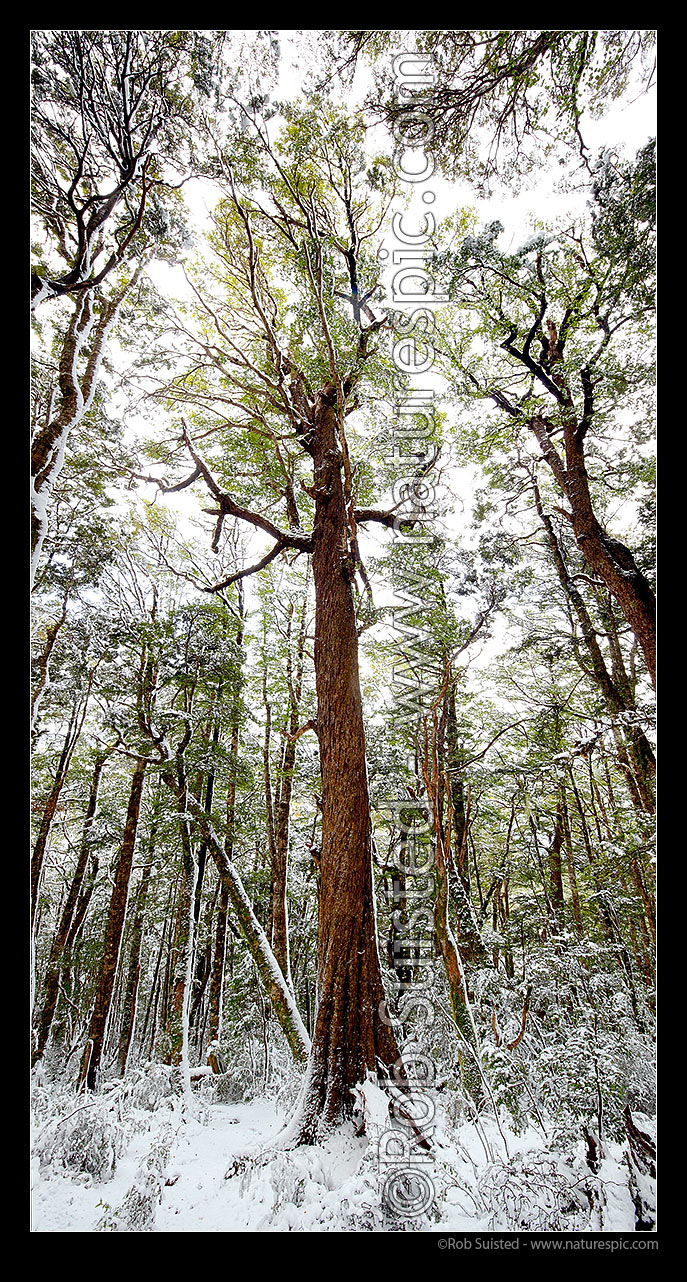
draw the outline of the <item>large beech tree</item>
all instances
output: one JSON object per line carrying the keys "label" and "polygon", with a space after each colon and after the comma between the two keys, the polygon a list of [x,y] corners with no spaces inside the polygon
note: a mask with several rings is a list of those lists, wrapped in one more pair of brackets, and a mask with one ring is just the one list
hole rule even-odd
{"label": "large beech tree", "polygon": [[[359,527],[373,521],[391,527],[399,514],[386,507],[363,506],[362,496],[371,497],[371,470],[355,457],[346,423],[356,404],[368,361],[382,370],[375,344],[387,321],[372,310],[376,264],[368,248],[385,214],[366,190],[355,127],[312,111],[292,120],[278,151],[258,117],[250,117],[252,138],[260,156],[259,197],[245,193],[228,161],[222,161],[226,195],[217,208],[212,244],[216,260],[193,279],[195,324],[177,315],[175,326],[193,360],[161,393],[171,407],[184,404],[188,416],[180,416],[183,444],[194,465],[191,474],[176,484],[158,483],[169,492],[197,482],[210,497],[217,520],[213,546],[221,545],[224,522],[231,518],[269,537],[269,549],[252,564],[221,580],[216,589],[265,567],[278,556],[311,555],[316,608],[314,658],[317,699],[317,719],[291,734],[312,730],[318,739],[322,782],[318,959],[318,1006],[306,1082],[294,1134],[302,1142],[311,1142],[323,1127],[339,1124],[354,1108],[352,1088],[371,1071],[403,1078],[395,1034],[379,1013],[384,994],[376,941],[371,859],[371,824],[358,658],[356,577],[367,583],[358,540]],[[287,274],[295,292],[287,297],[277,283]]]}

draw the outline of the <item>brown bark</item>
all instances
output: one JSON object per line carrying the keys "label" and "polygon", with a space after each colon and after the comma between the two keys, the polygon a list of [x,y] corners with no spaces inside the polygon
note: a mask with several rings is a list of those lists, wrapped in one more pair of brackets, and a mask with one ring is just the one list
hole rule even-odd
{"label": "brown bark", "polygon": [[58,763],[54,780],[45,805],[31,860],[31,922],[32,928],[35,921],[43,864],[49,836],[61,793],[84,722],[95,673],[94,669],[89,673],[86,690],[83,696],[75,699],[67,731]]}
{"label": "brown bark", "polygon": [[563,403],[565,467],[549,436],[545,422],[539,417],[533,418],[530,424],[561,491],[570,504],[570,520],[577,544],[591,570],[601,578],[618,602],[641,647],[652,683],[656,685],[656,643],[655,598],[647,579],[637,566],[629,549],[608,534],[597,519],[593,508],[585,459],[584,440],[588,423],[576,421],[570,395],[567,389],[559,399]]}
{"label": "brown bark", "polygon": [[134,770],[122,843],[114,872],[112,893],[105,935],[102,965],[87,1041],[82,1061],[79,1079],[79,1088],[95,1089],[111,1004],[127,907],[129,883],[136,841],[147,758],[139,756]]}
{"label": "brown bark", "polygon": [[358,642],[351,580],[354,569],[348,548],[348,527],[342,475],[343,456],[337,436],[336,388],[330,385],[319,394],[314,415],[313,452],[316,509],[312,566],[316,600],[315,657],[318,732],[322,781],[322,807],[320,911],[318,942],[318,974],[319,998],[305,1094],[300,1113],[300,1142],[313,1142],[320,1130],[338,1125],[353,1112],[353,1087],[380,1068],[389,1073],[401,1062],[395,1035],[379,1015],[384,993],[377,947],[372,878],[371,825],[358,659]]}
{"label": "brown bark", "polygon": [[44,984],[44,1002],[38,1022],[36,1043],[33,1055],[33,1064],[40,1059],[46,1046],[57,1004],[61,971],[75,915],[90,851],[90,834],[96,812],[101,773],[108,754],[103,752],[96,757],[91,782],[78,859],[51,948]]}
{"label": "brown bark", "polygon": [[[313,486],[306,489],[316,503],[313,535],[282,529],[258,512],[243,507],[221,488],[195,448],[184,423],[184,439],[195,466],[192,475],[172,489],[180,489],[201,477],[216,500],[215,547],[227,515],[264,530],[273,540],[273,547],[259,562],[213,586],[213,592],[262,568],[287,548],[312,554],[316,604],[315,667],[323,799],[318,964],[319,998],[306,1084],[293,1134],[298,1142],[312,1142],[322,1128],[339,1125],[354,1112],[352,1088],[370,1072],[402,1071],[395,1035],[385,1022],[384,995],[377,946],[372,877],[371,825],[358,662],[358,644],[352,582],[358,563],[356,521],[375,520],[390,526],[398,517],[389,512],[355,511],[352,472],[344,434],[345,403],[357,374],[340,377],[327,315],[321,234],[310,203],[303,201],[294,187],[290,189],[308,230],[301,244],[307,278],[315,301],[332,382],[313,396],[306,378],[282,352],[265,305],[264,279],[258,275],[259,254],[249,212],[244,208],[228,173],[234,204],[245,231],[247,254],[246,284],[276,372],[268,394],[256,387],[256,399],[283,411],[304,451],[314,460]],[[276,976],[269,968],[270,949],[234,872],[215,839],[214,855],[229,884],[232,907],[270,992],[288,1037],[294,1018],[293,998],[275,962]],[[369,338],[387,323],[383,318],[360,330],[354,361],[358,368],[367,357]],[[292,237],[289,215],[282,211],[273,220]],[[201,827],[208,818],[197,815]]]}
{"label": "brown bark", "polygon": [[[463,1085],[478,1105],[483,1097],[483,1088],[479,1064],[479,1050],[469,1002],[462,956],[449,922],[449,865],[452,831],[451,791],[447,775],[441,773],[439,746],[441,734],[436,712],[433,712],[431,736],[429,729],[429,717],[424,718],[424,744],[423,775],[430,808],[434,833],[435,875],[434,927],[436,940],[444,965],[448,982],[451,1009],[459,1036],[458,1058]],[[450,679],[450,670],[447,663],[445,682]],[[444,820],[442,813],[444,800],[447,813]],[[445,705],[446,690],[441,703]]]}
{"label": "brown bark", "polygon": [[[208,1004],[208,1040],[210,1045],[219,1038],[222,1018],[222,1003],[229,903],[230,899],[229,888],[220,868],[220,885]],[[239,680],[237,680],[232,701],[229,776],[226,805],[226,823],[224,849],[224,856],[227,863],[232,865],[234,844],[236,793],[241,710]],[[238,583],[239,612],[240,620],[237,628],[235,643],[239,664],[242,651],[244,632],[244,604],[242,584]]]}
{"label": "brown bark", "polygon": [[[295,675],[292,671],[291,653],[289,648],[287,676],[289,691],[288,731],[285,738],[274,810],[274,849],[272,866],[271,919],[271,939],[275,956],[288,982],[292,985],[289,950],[287,895],[289,832],[290,816],[302,682],[307,608],[307,583],[304,595],[300,629],[297,643]],[[290,644],[290,625],[288,640]]]}
{"label": "brown bark", "polygon": [[131,941],[128,970],[123,1002],[122,1021],[119,1048],[119,1072],[122,1077],[125,1073],[136,1017],[136,1006],[140,976],[140,961],[146,905],[152,865],[152,847],[155,842],[151,840],[150,858],[144,867],[136,899],[136,908],[131,935]]}
{"label": "brown bark", "polygon": [[559,800],[555,821],[554,830],[548,853],[549,875],[549,894],[551,905],[556,921],[557,927],[562,928],[564,921],[564,897],[561,853],[564,834],[563,825],[562,808]]}

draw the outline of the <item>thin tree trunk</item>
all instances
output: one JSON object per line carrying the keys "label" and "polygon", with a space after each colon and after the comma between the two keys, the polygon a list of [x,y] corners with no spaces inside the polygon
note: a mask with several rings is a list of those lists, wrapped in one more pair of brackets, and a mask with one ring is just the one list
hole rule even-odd
{"label": "thin tree trunk", "polygon": [[[231,735],[229,749],[229,779],[227,792],[224,855],[225,861],[232,867],[234,843],[238,760],[241,712],[240,686],[241,658],[244,634],[244,600],[242,586],[239,580],[238,587],[239,619],[235,642],[238,664],[238,671],[231,711]],[[220,887],[208,1005],[208,1042],[211,1046],[219,1039],[221,1028],[228,916],[228,910],[230,898],[229,887],[220,870]]]}
{"label": "thin tree trunk", "polygon": [[[444,733],[434,712],[432,734],[429,730],[429,716],[424,719],[424,750],[423,773],[434,833],[435,871],[434,931],[447,976],[451,1009],[459,1037],[458,1058],[463,1085],[477,1105],[483,1100],[483,1088],[479,1062],[479,1048],[468,995],[467,983],[461,953],[448,919],[449,897],[449,862],[452,832],[451,790],[448,775],[442,774],[439,747]],[[447,802],[447,814],[444,821],[442,814],[442,800]],[[447,664],[445,680],[449,681],[450,671]]]}
{"label": "thin tree trunk", "polygon": [[593,509],[585,461],[584,440],[590,414],[585,415],[587,421],[576,422],[570,390],[563,386],[565,467],[547,432],[545,423],[538,417],[531,420],[531,425],[546,459],[562,492],[569,501],[572,527],[577,544],[591,570],[601,578],[618,602],[642,649],[652,684],[656,685],[656,643],[655,598],[647,579],[637,566],[629,549],[609,535],[599,523]]}
{"label": "thin tree trunk", "polygon": [[[62,346],[59,364],[60,400],[57,413],[34,438],[31,454],[32,500],[31,525],[31,580],[33,584],[48,526],[47,513],[51,494],[62,469],[70,432],[82,422],[92,403],[96,388],[101,361],[108,337],[127,293],[137,281],[144,266],[140,262],[130,280],[108,300],[101,298],[99,313],[94,312],[94,296],[85,291],[76,299],[71,319]],[[85,359],[82,373],[79,369]]]}
{"label": "thin tree trunk", "polygon": [[555,820],[554,830],[548,853],[549,877],[549,895],[556,925],[560,929],[564,926],[564,898],[561,851],[564,837],[562,811],[561,804],[559,799]]}
{"label": "thin tree trunk", "polygon": [[221,881],[217,909],[214,945],[208,1003],[208,1045],[212,1046],[220,1039],[224,973],[225,967],[229,893],[227,885]]}
{"label": "thin tree trunk", "polygon": [[43,864],[48,840],[62,789],[65,783],[75,748],[83,726],[96,668],[89,673],[86,690],[82,699],[77,697],[74,703],[67,731],[58,763],[54,781],[45,805],[31,860],[31,926],[35,925],[35,921]]}
{"label": "thin tree trunk", "polygon": [[560,798],[561,816],[566,854],[566,871],[570,892],[573,917],[577,935],[581,937],[583,933],[583,927],[581,907],[575,865],[570,822],[564,785],[561,784]]}
{"label": "thin tree trunk", "polygon": [[34,1064],[42,1057],[49,1035],[57,1003],[63,961],[82,886],[90,851],[90,835],[95,816],[101,775],[108,753],[99,753],[95,761],[77,863],[51,948],[44,984],[45,996],[37,1027],[37,1037],[33,1057]]}
{"label": "thin tree trunk", "polygon": [[102,967],[79,1077],[79,1089],[95,1090],[100,1065],[111,1004],[127,907],[129,883],[135,847],[146,766],[149,760],[145,757],[138,757],[133,775],[123,839],[114,873],[113,886],[105,935]]}
{"label": "thin tree trunk", "polygon": [[[569,574],[561,546],[553,528],[551,518],[544,510],[537,482],[533,478],[533,490],[536,508],[545,530],[554,565],[561,585],[579,622],[590,665],[583,663],[579,651],[579,642],[573,639],[573,648],[579,663],[601,690],[610,712],[614,715],[635,708],[635,700],[623,662],[612,610],[599,601],[605,623],[611,651],[612,672],[609,673],[590,614],[573,578]],[[625,772],[635,808],[653,811],[655,805],[652,787],[652,778],[655,773],[655,758],[645,734],[637,727],[626,728],[627,750],[623,742],[623,732],[614,726],[621,764]],[[627,757],[628,750],[632,759],[634,775]]]}
{"label": "thin tree trunk", "polygon": [[[471,794],[469,785],[466,805],[463,780],[461,776],[454,683],[449,680],[444,702],[445,711],[446,753],[449,770],[449,783],[447,793],[451,806],[454,840],[447,853],[447,866],[450,890],[450,904],[454,910],[458,945],[461,957],[466,967],[483,967],[488,964],[487,953],[482,941],[470,897],[469,852]],[[451,849],[455,850],[455,860],[451,861]],[[453,861],[455,865],[455,874],[451,876]],[[443,742],[438,747],[443,756]],[[450,679],[450,667],[446,672]]]}
{"label": "thin tree trunk", "polygon": [[195,861],[188,822],[185,817],[190,799],[183,770],[176,790],[178,799],[181,848],[181,868],[174,948],[174,962],[171,979],[172,989],[167,1014],[167,1030],[169,1037],[169,1064],[182,1064],[187,1033],[187,1007],[194,932],[193,905],[197,867]]}
{"label": "thin tree trunk", "polygon": [[196,809],[191,802],[198,823],[204,835],[226,889],[242,935],[246,941],[260,976],[270,997],[275,1012],[296,1062],[304,1065],[310,1049],[310,1042],[295,1004],[293,996],[274,957],[265,933],[255,914],[234,864],[228,860],[224,849],[213,830],[209,818],[200,808]]}
{"label": "thin tree trunk", "polygon": [[75,566],[72,571],[63,596],[61,612],[57,619],[46,628],[45,639],[42,650],[35,660],[35,666],[37,670],[37,678],[31,695],[31,729],[33,733],[36,729],[39,707],[43,695],[50,683],[49,662],[57,637],[67,618],[67,608],[69,596],[73,583]]}
{"label": "thin tree trunk", "polygon": [[298,728],[303,669],[307,606],[307,579],[297,646],[295,674],[292,679],[291,655],[289,650],[287,675],[289,691],[288,731],[283,750],[278,791],[275,804],[274,851],[272,870],[272,891],[271,936],[274,953],[288,983],[293,987],[290,966],[287,897],[289,828],[293,780],[296,756],[296,736]]}
{"label": "thin tree trunk", "polygon": [[147,898],[152,866],[152,853],[154,846],[154,835],[151,840],[148,862],[144,865],[136,901],[136,910],[132,930],[129,965],[123,1003],[121,1036],[119,1046],[119,1073],[124,1077],[136,1018],[136,1008],[141,966],[140,961]]}

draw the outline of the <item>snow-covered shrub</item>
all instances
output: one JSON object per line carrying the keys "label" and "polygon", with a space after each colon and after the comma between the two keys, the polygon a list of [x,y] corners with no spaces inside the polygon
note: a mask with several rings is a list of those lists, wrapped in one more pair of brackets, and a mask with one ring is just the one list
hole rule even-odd
{"label": "snow-covered shrub", "polygon": [[478,1190],[484,1206],[488,1208],[488,1230],[493,1231],[518,1232],[579,1232],[589,1228],[589,1215],[588,1204],[581,1183],[572,1172],[565,1174],[556,1156],[536,1150],[515,1157],[507,1162],[490,1163],[479,1175]]}
{"label": "snow-covered shrub", "polygon": [[138,1167],[134,1180],[118,1208],[106,1207],[94,1231],[107,1232],[152,1232],[157,1208],[161,1201],[163,1185],[173,1137],[171,1126],[165,1126],[159,1133],[142,1163]]}
{"label": "snow-covered shrub", "polygon": [[137,1070],[127,1084],[127,1094],[133,1106],[153,1112],[161,1107],[167,1107],[174,1098],[180,1096],[183,1091],[183,1076],[181,1070],[177,1067],[156,1063],[148,1063]]}
{"label": "snow-covered shrub", "polygon": [[118,1160],[126,1146],[126,1127],[116,1115],[113,1101],[106,1098],[83,1104],[61,1118],[49,1122],[38,1135],[34,1148],[41,1165],[69,1171],[90,1181],[105,1182],[112,1178]]}
{"label": "snow-covered shrub", "polygon": [[507,1110],[510,1123],[519,1134],[532,1125],[562,1151],[577,1143],[583,1130],[590,1127],[615,1143],[625,1142],[624,1104],[651,1114],[654,1103],[654,1061],[649,1012],[642,1010],[617,971],[612,969],[607,948],[588,940],[572,941],[559,937],[532,962],[527,974],[532,990],[523,1036],[511,1052],[508,1048],[522,1029],[523,985],[502,981],[500,988],[479,995],[491,1008],[491,1022],[483,1041],[482,1058],[496,1104]]}
{"label": "snow-covered shrub", "polygon": [[233,1074],[227,1072],[218,1074],[207,1075],[202,1079],[199,1089],[199,1095],[205,1104],[236,1104],[244,1101],[244,1090],[242,1085]]}

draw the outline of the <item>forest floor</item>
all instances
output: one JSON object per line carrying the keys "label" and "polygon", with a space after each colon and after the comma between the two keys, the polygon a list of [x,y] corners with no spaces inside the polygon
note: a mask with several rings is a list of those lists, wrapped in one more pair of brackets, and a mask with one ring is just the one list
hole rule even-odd
{"label": "forest floor", "polygon": [[207,1103],[176,1098],[156,1101],[154,1107],[134,1107],[115,1092],[86,1107],[73,1099],[37,1123],[32,1170],[33,1232],[418,1232],[561,1231],[634,1232],[635,1218],[625,1146],[608,1144],[599,1171],[593,1174],[585,1163],[583,1144],[564,1157],[551,1151],[531,1129],[518,1137],[490,1118],[437,1131],[431,1177],[438,1194],[430,1215],[408,1217],[390,1214],[384,1203],[376,1139],[341,1132],[318,1146],[272,1151],[268,1159],[250,1163],[226,1178],[238,1156],[259,1150],[278,1134],[290,1110],[265,1097],[242,1103]]}

